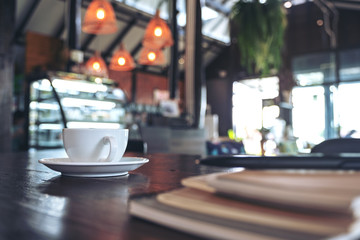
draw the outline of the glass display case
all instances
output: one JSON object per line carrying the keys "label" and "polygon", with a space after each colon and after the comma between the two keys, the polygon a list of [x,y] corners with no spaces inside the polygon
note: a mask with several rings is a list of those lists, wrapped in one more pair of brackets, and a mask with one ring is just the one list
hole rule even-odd
{"label": "glass display case", "polygon": [[29,127],[29,148],[50,148],[63,147],[62,143],[61,132],[64,127],[73,128],[123,128],[125,119],[125,110],[126,98],[124,93],[121,89],[115,88],[112,80],[108,79],[85,76],[86,75],[57,72],[55,73],[48,73],[45,78],[30,81],[29,98]]}

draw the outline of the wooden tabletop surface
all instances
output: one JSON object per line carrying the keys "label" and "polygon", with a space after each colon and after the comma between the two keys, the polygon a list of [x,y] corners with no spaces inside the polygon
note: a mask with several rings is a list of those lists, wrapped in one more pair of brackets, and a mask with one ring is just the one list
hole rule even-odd
{"label": "wooden tabletop surface", "polygon": [[[166,191],[181,187],[181,179],[191,176],[220,171],[224,171],[228,169],[203,166],[196,163],[197,156],[173,154],[158,154],[140,155],[149,159],[148,163],[133,171],[128,176],[99,178],[83,178],[62,176],[59,172],[54,171],[39,163],[38,159],[65,157],[65,152],[61,149],[32,152],[12,153],[0,153],[0,239],[33,240],[70,239],[102,240],[111,239],[165,239],[170,240],[199,239],[195,237],[129,216],[127,210],[129,199],[139,195],[157,193]],[[128,152],[126,156],[140,156]]]}

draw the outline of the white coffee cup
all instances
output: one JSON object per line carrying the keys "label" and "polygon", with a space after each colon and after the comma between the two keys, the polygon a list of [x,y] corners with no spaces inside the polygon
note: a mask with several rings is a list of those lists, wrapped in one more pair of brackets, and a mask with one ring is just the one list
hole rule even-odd
{"label": "white coffee cup", "polygon": [[128,129],[105,129],[83,128],[64,128],[62,132],[63,141],[65,150],[67,154],[71,161],[82,162],[100,162],[119,161],[122,157],[126,149],[128,140]]}

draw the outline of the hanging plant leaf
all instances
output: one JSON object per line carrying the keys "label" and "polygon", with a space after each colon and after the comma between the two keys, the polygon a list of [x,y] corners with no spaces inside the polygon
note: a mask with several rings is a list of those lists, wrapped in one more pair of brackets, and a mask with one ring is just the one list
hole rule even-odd
{"label": "hanging plant leaf", "polygon": [[241,64],[247,69],[248,73],[260,73],[264,76],[269,74],[271,70],[275,69],[277,71],[281,65],[281,49],[283,45],[285,28],[287,24],[284,10],[280,1],[278,0],[268,0],[263,4],[256,0],[240,0],[233,5],[231,18],[236,26],[237,32],[237,43],[241,56]]}

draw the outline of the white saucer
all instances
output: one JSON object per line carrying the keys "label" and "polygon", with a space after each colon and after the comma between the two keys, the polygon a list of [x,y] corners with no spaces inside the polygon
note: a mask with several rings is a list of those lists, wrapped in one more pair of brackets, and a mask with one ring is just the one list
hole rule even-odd
{"label": "white saucer", "polygon": [[145,158],[135,157],[122,157],[121,161],[113,162],[73,162],[68,158],[47,158],[41,159],[38,161],[51,169],[62,173],[62,175],[77,177],[107,177],[127,175],[129,171],[135,170],[136,169],[149,161],[149,160]]}

